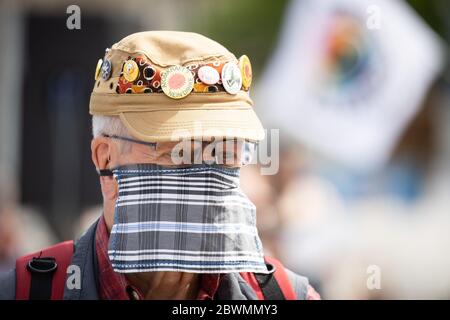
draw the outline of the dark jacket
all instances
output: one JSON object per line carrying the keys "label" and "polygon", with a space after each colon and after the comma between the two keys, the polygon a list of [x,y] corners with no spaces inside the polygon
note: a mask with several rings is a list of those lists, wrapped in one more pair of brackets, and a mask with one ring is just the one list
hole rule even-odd
{"label": "dark jacket", "polygon": [[[96,222],[84,233],[76,243],[71,264],[79,266],[81,273],[81,289],[70,289],[65,286],[64,297],[65,300],[98,300],[98,276],[97,257],[95,247],[95,240]],[[257,298],[253,290],[238,273],[225,274],[222,279],[216,295],[216,299],[223,300],[256,300]],[[0,275],[0,300],[11,300],[15,299],[15,284],[16,278],[15,273],[15,269]],[[290,281],[299,300],[307,299],[308,279],[298,275],[286,269]]]}

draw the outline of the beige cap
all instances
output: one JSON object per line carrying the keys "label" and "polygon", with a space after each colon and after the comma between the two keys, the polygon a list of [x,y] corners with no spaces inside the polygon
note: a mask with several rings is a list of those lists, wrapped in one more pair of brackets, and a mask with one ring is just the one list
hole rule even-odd
{"label": "beige cap", "polygon": [[131,34],[108,49],[103,60],[99,61],[95,76],[96,80],[90,101],[90,115],[100,115],[119,116],[132,135],[141,140],[151,142],[174,141],[187,138],[197,139],[214,137],[237,138],[258,141],[264,139],[264,130],[252,107],[252,101],[249,96],[249,85],[251,81],[251,66],[247,55],[238,59],[219,43],[196,33],[165,31],[150,31]]}

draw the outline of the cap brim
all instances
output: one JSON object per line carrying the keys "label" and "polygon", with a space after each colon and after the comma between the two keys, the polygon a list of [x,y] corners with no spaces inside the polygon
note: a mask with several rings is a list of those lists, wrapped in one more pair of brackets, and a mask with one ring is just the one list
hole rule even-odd
{"label": "cap brim", "polygon": [[128,112],[119,114],[121,120],[133,136],[144,141],[154,142],[175,141],[185,139],[207,139],[213,137],[246,139],[252,141],[259,141],[263,139],[265,134],[261,123],[257,116],[251,107],[247,109],[220,109],[198,110],[164,110],[140,112]]}
{"label": "cap brim", "polygon": [[252,103],[247,92],[240,91],[235,96],[223,92],[210,94],[202,93],[192,93],[183,99],[175,100],[168,97],[164,93],[141,94],[113,94],[91,93],[90,112],[93,115],[118,116],[133,136],[143,141],[156,142],[175,141],[188,138],[197,139],[213,137],[238,138],[254,141],[259,141],[263,139],[265,134],[262,124],[253,110]]}

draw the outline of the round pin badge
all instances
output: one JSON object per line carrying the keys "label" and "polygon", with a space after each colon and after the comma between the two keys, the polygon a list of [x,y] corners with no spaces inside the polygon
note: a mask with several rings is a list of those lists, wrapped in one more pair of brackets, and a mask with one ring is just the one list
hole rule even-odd
{"label": "round pin badge", "polygon": [[101,59],[99,59],[96,66],[94,78],[96,80],[98,80],[99,74],[100,76],[100,72],[103,62],[103,60]]}
{"label": "round pin badge", "polygon": [[134,60],[128,60],[124,63],[123,68],[123,75],[125,79],[129,82],[132,82],[138,78],[139,74],[139,68],[137,64]]}
{"label": "round pin badge", "polygon": [[199,78],[203,83],[208,85],[212,85],[216,84],[219,80],[220,76],[217,70],[214,68],[210,66],[203,66],[199,68],[197,73]]}
{"label": "round pin badge", "polygon": [[252,69],[250,61],[247,55],[242,55],[239,59],[239,66],[241,73],[243,86],[247,89],[250,88],[252,81]]}
{"label": "round pin badge", "polygon": [[104,81],[105,79],[105,81],[109,79],[111,75],[112,67],[111,61],[107,59],[105,59],[102,64],[101,69],[101,74]]}
{"label": "round pin badge", "polygon": [[240,70],[236,64],[232,62],[227,62],[223,67],[221,76],[222,82],[222,83],[226,91],[231,94],[235,94],[239,92],[242,86],[242,78]]}
{"label": "round pin badge", "polygon": [[175,99],[179,99],[187,96],[192,91],[194,84],[194,78],[191,72],[188,68],[180,66],[172,66],[163,72],[161,78],[161,87],[164,93],[169,97]]}

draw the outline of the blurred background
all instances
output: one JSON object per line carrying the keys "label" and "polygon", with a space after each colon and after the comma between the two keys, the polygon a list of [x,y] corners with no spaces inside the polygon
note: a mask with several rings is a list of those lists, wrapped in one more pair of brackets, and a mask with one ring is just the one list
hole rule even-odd
{"label": "blurred background", "polygon": [[[112,44],[130,33],[147,30],[179,30],[199,32],[220,42],[237,56],[247,54],[252,62],[254,78],[252,90],[256,110],[266,128],[279,130],[279,171],[274,175],[262,175],[258,164],[242,169],[242,187],[258,208],[258,227],[267,253],[278,258],[289,268],[306,276],[325,299],[450,299],[450,71],[448,62],[450,34],[450,3],[445,0],[289,0],[268,1],[252,0],[169,0],[161,1],[145,0],[111,1],[1,0],[0,5],[0,272],[12,267],[17,256],[63,240],[75,238],[101,214],[101,194],[95,169],[90,160],[91,125],[88,107],[96,62]],[[69,30],[66,25],[68,5],[78,5],[81,11],[81,29]]]}

